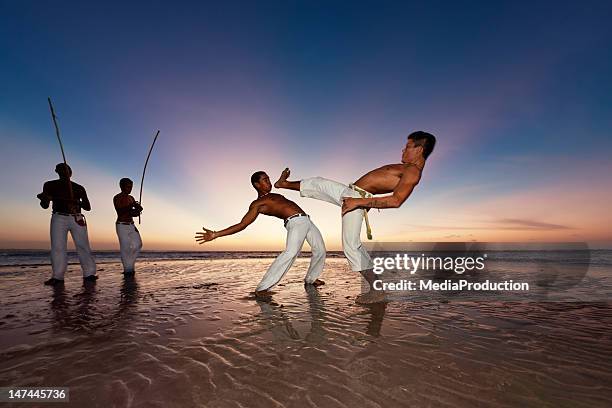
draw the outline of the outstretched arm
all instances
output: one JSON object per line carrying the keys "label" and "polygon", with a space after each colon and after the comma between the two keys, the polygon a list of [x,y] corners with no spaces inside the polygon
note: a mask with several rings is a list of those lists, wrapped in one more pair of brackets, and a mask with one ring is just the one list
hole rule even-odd
{"label": "outstretched arm", "polygon": [[245,229],[249,225],[254,222],[257,217],[259,213],[259,204],[252,203],[248,211],[239,223],[229,227],[220,231],[213,231],[203,227],[204,232],[197,232],[195,237],[196,241],[200,244],[210,241],[222,236],[231,235],[239,232]]}
{"label": "outstretched arm", "polygon": [[348,197],[343,199],[342,215],[357,208],[399,208],[410,195],[420,179],[420,172],[411,167],[404,172],[398,184],[391,195],[382,197],[360,198],[354,198]]}

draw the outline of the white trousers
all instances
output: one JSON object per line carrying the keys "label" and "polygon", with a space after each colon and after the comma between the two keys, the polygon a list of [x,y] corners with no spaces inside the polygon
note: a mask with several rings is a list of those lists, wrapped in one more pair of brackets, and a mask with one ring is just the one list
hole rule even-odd
{"label": "white trousers", "polygon": [[70,232],[76,249],[84,277],[96,274],[96,266],[95,261],[91,253],[88,237],[87,226],[82,226],[77,223],[73,216],[56,214],[52,214],[50,226],[51,250],[51,261],[53,274],[53,278],[63,280],[68,265],[67,250],[67,238],[68,232]]}
{"label": "white trousers", "polygon": [[[342,242],[345,255],[353,271],[363,271],[373,268],[373,263],[367,251],[363,246],[360,237],[363,218],[363,214],[362,210],[359,209],[346,213],[342,218]],[[361,198],[360,194],[344,184],[331,180],[320,177],[314,177],[301,180],[300,185],[300,196],[325,201],[342,207],[342,197],[350,197]]]}
{"label": "white trousers", "polygon": [[142,241],[138,230],[134,224],[122,224],[116,223],[116,230],[120,245],[120,251],[124,272],[131,273],[135,272],[135,263],[142,247]]}
{"label": "white trousers", "polygon": [[310,244],[312,255],[309,268],[304,279],[306,283],[312,283],[319,277],[323,270],[326,253],[325,245],[321,233],[307,215],[290,219],[285,226],[287,230],[286,247],[284,251],[275,259],[257,286],[256,291],[261,291],[269,289],[276,285],[282,278],[290,268],[299,254],[305,240]]}

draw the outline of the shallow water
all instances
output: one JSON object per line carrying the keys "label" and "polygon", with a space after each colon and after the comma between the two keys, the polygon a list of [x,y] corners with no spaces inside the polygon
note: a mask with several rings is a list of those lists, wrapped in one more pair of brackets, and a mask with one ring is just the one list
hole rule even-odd
{"label": "shallow water", "polygon": [[44,287],[40,284],[49,274],[49,267],[3,268],[0,289],[0,386],[69,386],[71,406],[88,407],[281,407],[496,406],[605,407],[612,406],[612,306],[605,302],[469,302],[444,299],[393,302],[371,306],[357,306],[353,300],[362,287],[343,259],[329,259],[323,278],[328,284],[318,289],[305,289],[302,282],[309,260],[299,259],[269,300],[255,300],[248,296],[270,263],[269,259],[143,261],[135,279],[124,280],[118,264],[103,264],[97,284],[82,287],[78,266],[70,266],[64,290]]}

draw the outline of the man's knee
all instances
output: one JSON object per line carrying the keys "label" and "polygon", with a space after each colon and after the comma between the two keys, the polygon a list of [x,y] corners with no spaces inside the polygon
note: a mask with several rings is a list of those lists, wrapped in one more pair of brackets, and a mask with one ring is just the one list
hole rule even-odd
{"label": "man's knee", "polygon": [[90,247],[88,242],[78,241],[80,242],[75,242],[75,246],[77,250],[77,251],[88,252],[90,251]]}
{"label": "man's knee", "polygon": [[314,245],[316,246],[311,246],[311,249],[312,257],[317,257],[321,258],[322,257],[324,258],[326,255],[326,249],[324,245]]}
{"label": "man's knee", "polygon": [[347,240],[343,240],[343,250],[345,253],[350,252],[356,253],[354,252],[360,252],[362,246],[362,242],[360,240],[350,239],[345,239]]}
{"label": "man's knee", "polygon": [[278,259],[288,261],[297,257],[300,251],[300,249],[291,248],[287,248],[276,258]]}
{"label": "man's knee", "polygon": [[319,253],[313,252],[311,258],[311,263],[314,262],[324,262],[326,258],[326,252],[317,252]]}
{"label": "man's knee", "polygon": [[63,256],[66,252],[66,248],[58,247],[52,247],[51,252],[50,250],[51,257],[55,258]]}

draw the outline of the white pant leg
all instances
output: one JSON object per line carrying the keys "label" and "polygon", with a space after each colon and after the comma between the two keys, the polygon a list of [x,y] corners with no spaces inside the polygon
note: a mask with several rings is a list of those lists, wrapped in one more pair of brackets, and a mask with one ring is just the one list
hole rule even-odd
{"label": "white pant leg", "polygon": [[52,274],[53,278],[60,280],[64,280],[64,275],[66,271],[68,262],[67,257],[67,236],[69,228],[69,223],[70,216],[65,216],[57,214],[52,214],[50,225],[51,253]]}
{"label": "white pant leg", "polygon": [[[342,218],[342,240],[344,253],[350,264],[352,271],[363,271],[373,268],[373,263],[367,251],[363,246],[361,239],[361,232],[363,220],[363,209],[356,209],[345,214]],[[349,188],[345,193],[348,196],[358,198],[360,197],[359,193]]]}
{"label": "white pant leg", "polygon": [[313,283],[322,273],[324,267],[326,254],[326,250],[323,238],[320,232],[314,223],[310,219],[310,227],[306,235],[306,240],[311,248],[312,254],[309,268],[305,277],[305,283]]}
{"label": "white pant leg", "polygon": [[342,205],[342,198],[348,188],[348,186],[338,182],[320,177],[314,177],[301,180],[300,183],[300,195],[304,197],[316,199],[328,202],[340,206]]}
{"label": "white pant leg", "polygon": [[124,271],[129,273],[134,272],[135,263],[142,247],[142,241],[139,233],[134,224],[127,225],[125,224],[116,224],[116,231],[119,239],[121,259],[123,265]]}
{"label": "white pant leg", "polygon": [[[360,236],[363,217],[362,209],[358,209],[348,213],[342,217],[342,226],[343,248],[346,257],[353,271],[360,271],[373,268],[373,264],[369,255],[362,244]],[[361,196],[355,191],[343,184],[335,181],[319,177],[315,177],[301,180],[300,185],[300,192],[301,196],[320,200],[341,206],[343,197],[351,197],[360,198]]]}
{"label": "white pant leg", "polygon": [[256,291],[261,291],[269,289],[276,285],[286,273],[294,262],[298,255],[306,238],[306,236],[310,228],[310,221],[308,217],[297,217],[288,221],[286,226],[287,230],[286,248],[273,262],[257,286]]}
{"label": "white pant leg", "polygon": [[75,219],[71,215],[70,220],[69,229],[71,233],[77,252],[84,278],[85,277],[96,274],[96,266],[95,261],[92,255],[88,239],[88,235],[87,226],[82,226],[77,223]]}

